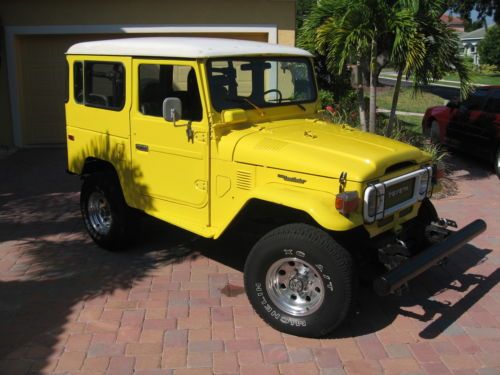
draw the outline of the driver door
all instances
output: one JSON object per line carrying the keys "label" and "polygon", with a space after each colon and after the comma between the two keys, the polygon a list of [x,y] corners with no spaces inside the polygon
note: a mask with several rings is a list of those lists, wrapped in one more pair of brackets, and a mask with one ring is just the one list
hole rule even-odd
{"label": "driver door", "polygon": [[[208,167],[209,163],[207,135],[208,123],[206,112],[201,98],[199,80],[200,75],[195,61],[189,62],[142,59],[134,59],[133,64],[134,75],[133,90],[135,96],[131,110],[131,145],[134,176],[134,186],[136,186],[136,206],[155,216],[184,227],[190,227],[178,222],[184,221],[203,226],[208,225]],[[178,97],[182,103],[182,115],[175,123],[166,121],[163,117],[162,110],[163,100],[168,97]]]}

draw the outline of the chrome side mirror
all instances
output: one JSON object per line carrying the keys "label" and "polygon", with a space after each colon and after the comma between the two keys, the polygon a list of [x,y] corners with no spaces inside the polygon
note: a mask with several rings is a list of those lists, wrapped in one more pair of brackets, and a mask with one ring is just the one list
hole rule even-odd
{"label": "chrome side mirror", "polygon": [[172,122],[174,126],[176,121],[182,118],[182,103],[180,99],[175,97],[168,97],[163,100],[162,111],[163,117],[167,122]]}

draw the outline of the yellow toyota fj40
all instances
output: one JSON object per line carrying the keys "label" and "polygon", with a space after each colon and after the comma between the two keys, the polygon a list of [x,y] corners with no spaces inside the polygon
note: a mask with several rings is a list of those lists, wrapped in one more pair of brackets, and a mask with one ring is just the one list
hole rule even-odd
{"label": "yellow toyota fj40", "polygon": [[397,291],[411,279],[437,263],[485,229],[486,224],[479,219],[456,232],[446,229],[455,222],[439,218],[429,198],[436,183],[436,172],[429,155],[412,146],[343,125],[327,123],[318,115],[320,108],[311,54],[304,50],[265,43],[205,38],[156,38],[123,39],[74,44],[67,52],[69,92],[66,104],[68,171],[82,177],[81,210],[86,227],[93,240],[103,248],[115,250],[125,247],[134,231],[134,213],[140,211],[204,237],[217,239],[238,217],[266,217],[274,227],[257,242],[247,257],[244,274],[246,292],[254,308],[265,321],[281,331],[304,336],[320,336],[330,332],[344,320],[354,299],[357,267],[374,260],[386,267],[387,272],[374,279],[375,290],[382,295]]}

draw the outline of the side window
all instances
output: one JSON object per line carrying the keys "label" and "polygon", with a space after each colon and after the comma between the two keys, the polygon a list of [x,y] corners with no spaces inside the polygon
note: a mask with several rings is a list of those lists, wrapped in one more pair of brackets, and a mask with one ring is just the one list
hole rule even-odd
{"label": "side window", "polygon": [[494,90],[492,94],[488,100],[488,102],[486,106],[486,112],[494,114],[500,114],[500,90]]}
{"label": "side window", "polygon": [[202,121],[202,108],[198,84],[195,71],[192,67],[180,65],[141,64],[139,67],[139,111],[145,115],[158,117],[162,117],[162,107],[164,99],[168,97],[176,97],[180,99],[182,103],[182,119],[190,121]]}
{"label": "side window", "polygon": [[119,110],[123,108],[125,100],[125,77],[124,66],[120,63],[94,62],[86,62],[84,67],[85,75],[84,82],[85,80],[85,105],[114,110]]}
{"label": "side window", "polygon": [[78,103],[82,104],[83,102],[83,63],[81,62],[75,62],[73,66],[73,79],[74,85],[73,89],[74,95],[74,100]]}
{"label": "side window", "polygon": [[484,102],[488,94],[488,89],[479,89],[472,93],[471,96],[465,101],[464,101],[462,105],[468,110],[472,111],[476,110],[480,110],[484,107]]}

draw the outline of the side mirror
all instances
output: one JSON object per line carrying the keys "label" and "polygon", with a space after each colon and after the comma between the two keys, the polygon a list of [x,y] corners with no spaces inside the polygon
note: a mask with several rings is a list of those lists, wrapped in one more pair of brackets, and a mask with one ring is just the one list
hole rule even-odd
{"label": "side mirror", "polygon": [[448,108],[455,109],[459,107],[459,103],[456,101],[449,101],[446,105]]}
{"label": "side mirror", "polygon": [[168,97],[163,100],[162,110],[163,118],[169,122],[173,122],[174,126],[176,121],[182,118],[182,103],[180,99],[175,97]]}

